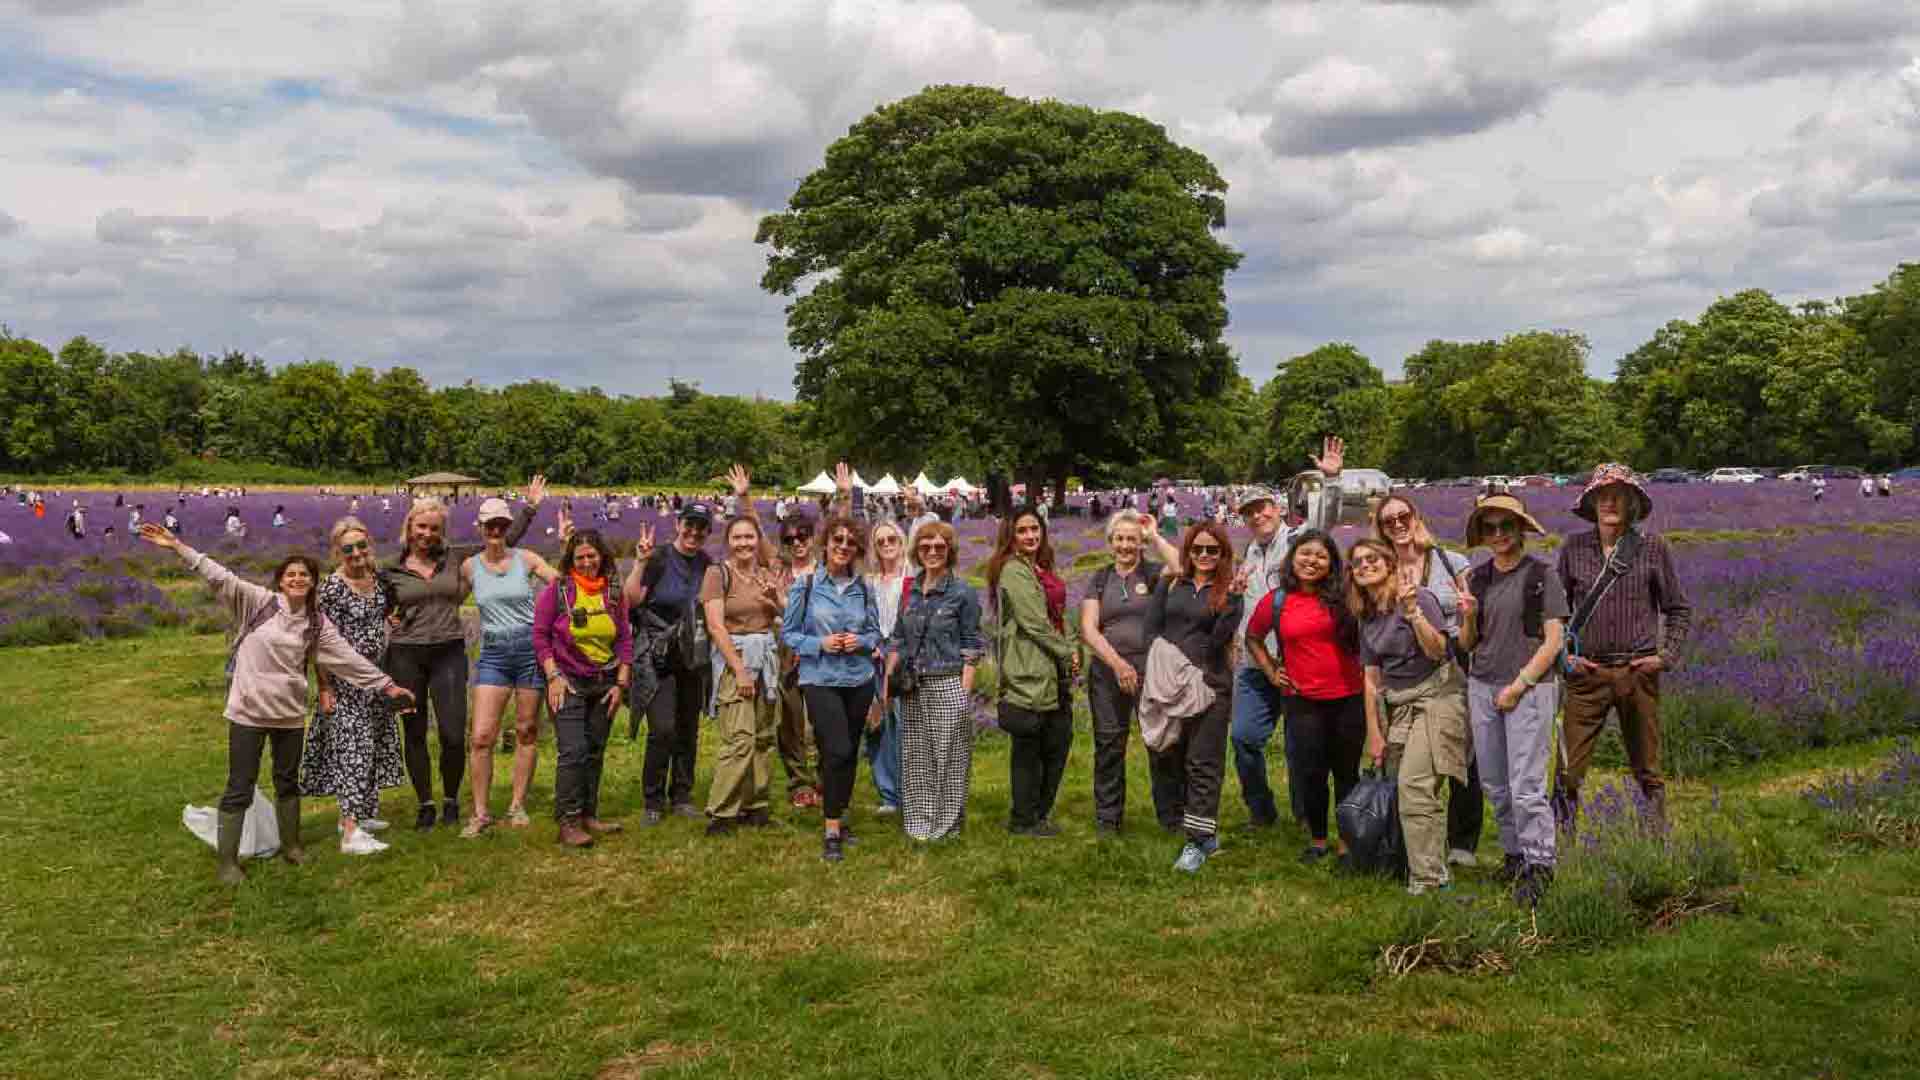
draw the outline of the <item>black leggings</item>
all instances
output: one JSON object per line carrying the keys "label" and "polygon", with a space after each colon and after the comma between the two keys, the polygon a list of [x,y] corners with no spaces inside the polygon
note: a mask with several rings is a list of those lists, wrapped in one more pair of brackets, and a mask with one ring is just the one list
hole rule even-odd
{"label": "black leggings", "polygon": [[467,766],[466,740],[468,659],[464,639],[428,645],[393,644],[389,649],[387,667],[395,682],[413,693],[417,707],[403,718],[405,764],[418,801],[425,806],[432,802],[432,781],[427,742],[428,709],[429,701],[439,736],[442,787],[445,800],[456,801]]}
{"label": "black leggings", "polygon": [[242,812],[250,808],[264,749],[271,743],[273,785],[278,799],[297,798],[300,793],[298,779],[305,732],[303,728],[263,728],[246,726],[229,722],[229,772],[227,784],[217,806],[221,812]]}
{"label": "black leggings", "polygon": [[660,677],[657,691],[647,707],[648,729],[642,768],[643,801],[647,810],[666,811],[670,805],[691,804],[698,739],[698,726],[705,695],[705,681],[700,671],[673,671]]}
{"label": "black leggings", "polygon": [[856,779],[858,759],[856,747],[875,693],[875,685],[870,682],[857,687],[818,686],[806,685],[802,687],[818,750],[822,777],[823,817],[828,820],[842,820],[850,802]]}
{"label": "black leggings", "polygon": [[1329,774],[1333,780],[1333,805],[1346,796],[1356,783],[1366,736],[1366,722],[1362,694],[1324,701],[1304,698],[1296,694],[1285,697],[1285,719],[1294,741],[1296,774],[1289,777],[1291,783],[1302,785],[1307,821],[1313,840],[1327,839],[1330,807],[1327,790]]}
{"label": "black leggings", "polygon": [[1010,736],[1010,803],[1009,824],[1012,829],[1031,828],[1047,820],[1052,813],[1073,741],[1072,715],[1070,709],[1062,707],[1041,714],[1002,702],[998,711],[998,725]]}

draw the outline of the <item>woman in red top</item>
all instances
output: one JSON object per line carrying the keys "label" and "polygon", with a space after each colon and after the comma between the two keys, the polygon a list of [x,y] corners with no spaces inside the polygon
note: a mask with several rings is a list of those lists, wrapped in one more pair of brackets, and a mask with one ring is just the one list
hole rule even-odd
{"label": "woman in red top", "polygon": [[[1245,636],[1255,664],[1284,696],[1285,721],[1294,745],[1290,782],[1302,786],[1311,842],[1301,859],[1313,864],[1326,856],[1329,812],[1328,777],[1332,775],[1334,805],[1354,787],[1366,736],[1363,671],[1358,659],[1358,627],[1344,602],[1345,578],[1337,544],[1322,530],[1305,530],[1292,540],[1283,568],[1279,587],[1262,599],[1251,618]],[[1269,654],[1263,642],[1277,626],[1281,656]]]}

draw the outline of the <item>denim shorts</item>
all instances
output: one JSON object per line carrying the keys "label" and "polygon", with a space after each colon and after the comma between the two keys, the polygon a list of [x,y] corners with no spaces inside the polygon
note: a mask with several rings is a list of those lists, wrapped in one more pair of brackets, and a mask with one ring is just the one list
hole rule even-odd
{"label": "denim shorts", "polygon": [[521,631],[506,633],[487,633],[484,638],[474,677],[474,685],[540,690],[544,688],[545,680],[534,653],[531,626]]}

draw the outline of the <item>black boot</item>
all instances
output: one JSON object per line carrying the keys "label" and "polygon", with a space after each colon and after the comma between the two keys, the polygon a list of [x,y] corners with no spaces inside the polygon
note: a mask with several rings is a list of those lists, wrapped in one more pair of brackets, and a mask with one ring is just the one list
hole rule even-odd
{"label": "black boot", "polygon": [[303,865],[307,860],[300,836],[300,798],[296,796],[277,798],[275,806],[276,818],[280,834],[279,857],[294,865]]}
{"label": "black boot", "polygon": [[228,812],[222,810],[218,815],[217,838],[218,880],[224,884],[237,885],[246,882],[246,874],[239,861],[239,851],[245,818],[245,811]]}

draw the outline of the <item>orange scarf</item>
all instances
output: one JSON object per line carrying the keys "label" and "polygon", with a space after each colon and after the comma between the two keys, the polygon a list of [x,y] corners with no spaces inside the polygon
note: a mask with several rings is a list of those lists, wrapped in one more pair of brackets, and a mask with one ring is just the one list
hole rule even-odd
{"label": "orange scarf", "polygon": [[582,576],[577,570],[570,570],[569,574],[578,591],[590,595],[599,595],[605,588],[608,580],[604,576],[590,579]]}

